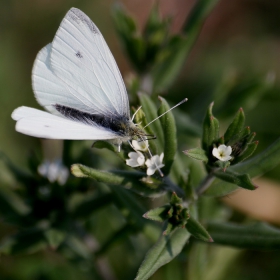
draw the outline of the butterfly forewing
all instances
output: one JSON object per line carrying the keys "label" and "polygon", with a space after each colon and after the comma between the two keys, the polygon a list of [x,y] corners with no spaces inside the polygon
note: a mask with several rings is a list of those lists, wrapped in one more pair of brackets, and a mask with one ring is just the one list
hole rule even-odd
{"label": "butterfly forewing", "polygon": [[35,61],[32,72],[32,86],[37,100],[39,104],[46,108],[49,112],[59,115],[61,114],[54,108],[54,104],[60,104],[65,106],[72,107],[78,106],[82,111],[87,112],[91,112],[94,110],[87,104],[82,102],[76,92],[71,91],[67,84],[57,77],[52,71],[50,65],[50,60],[51,44],[47,44],[38,54]]}
{"label": "butterfly forewing", "polygon": [[[92,108],[92,113],[103,114],[114,116],[129,116],[129,110],[128,99],[125,87],[116,63],[105,41],[97,27],[94,24],[84,13],[77,9],[73,8],[66,14],[59,28],[52,43],[51,56],[51,68],[53,72],[60,80],[64,82],[72,93],[75,94],[82,103]],[[79,103],[74,108],[81,110]]]}

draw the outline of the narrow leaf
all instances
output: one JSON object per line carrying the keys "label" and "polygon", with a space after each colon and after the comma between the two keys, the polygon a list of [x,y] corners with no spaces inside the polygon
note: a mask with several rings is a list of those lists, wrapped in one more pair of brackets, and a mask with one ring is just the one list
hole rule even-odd
{"label": "narrow leaf", "polygon": [[172,231],[178,227],[178,226],[172,223],[168,222],[167,223],[166,229],[163,231],[163,235],[169,235]]}
{"label": "narrow leaf", "polygon": [[81,202],[77,205],[75,207],[71,212],[72,215],[77,218],[86,218],[99,209],[105,207],[109,204],[113,202],[113,199],[112,194],[102,194],[104,195],[100,195],[97,197],[95,196],[90,198],[86,197],[86,199]]}
{"label": "narrow leaf", "polygon": [[187,221],[187,223],[185,226],[189,233],[190,233],[196,238],[202,240],[206,242],[214,242],[212,238],[205,228],[196,220],[191,216]]}
{"label": "narrow leaf", "polygon": [[255,151],[258,145],[259,141],[255,141],[255,142],[248,144],[246,150],[239,156],[233,160],[233,164],[244,161],[245,160],[251,156]]}
{"label": "narrow leaf", "polygon": [[183,151],[184,153],[185,154],[191,158],[201,161],[203,161],[207,163],[208,162],[208,158],[205,151],[203,149],[199,148],[194,148],[192,149],[188,149],[190,150]]}
{"label": "narrow leaf", "polygon": [[182,250],[191,235],[184,230],[186,229],[176,228],[173,232],[166,236],[162,236],[156,244],[150,250],[147,254],[143,262],[140,267],[137,275],[135,280],[145,280],[152,276],[160,267],[169,262],[179,254]]}
{"label": "narrow leaf", "polygon": [[165,90],[171,86],[178,74],[181,69],[184,62],[192,46],[193,45],[189,45],[189,38],[176,36],[171,39],[167,47],[162,51],[161,55],[162,59],[157,62],[151,72],[153,78],[154,84],[154,92],[157,92]]}
{"label": "narrow leaf", "polygon": [[219,123],[217,119],[213,116],[212,111],[212,110],[214,103],[212,102],[209,107],[206,114],[205,119],[204,117],[203,127],[202,146],[205,151],[206,151],[208,156],[212,155],[211,154],[213,143],[213,142],[218,140],[219,138]]}
{"label": "narrow leaf", "polygon": [[0,247],[0,252],[9,254],[28,253],[33,253],[47,246],[46,238],[45,238],[43,230],[42,230],[38,228],[32,228],[24,230],[20,232],[5,240],[1,242]]}
{"label": "narrow leaf", "polygon": [[170,215],[169,214],[170,209],[171,211],[171,206],[169,205],[166,205],[153,209],[150,210],[143,215],[144,218],[160,222],[163,222],[168,219]]}
{"label": "narrow leaf", "polygon": [[55,249],[64,241],[66,234],[65,232],[55,229],[48,229],[44,234],[49,244],[52,249]]}
{"label": "narrow leaf", "polygon": [[249,175],[247,174],[240,174],[227,170],[225,172],[221,171],[214,171],[214,173],[213,174],[220,179],[221,179],[227,182],[232,183],[240,187],[250,190],[254,190],[257,188],[252,182]]}
{"label": "narrow leaf", "polygon": [[75,164],[71,166],[71,173],[77,177],[88,177],[96,180],[96,181],[105,183],[110,185],[117,186],[121,186],[131,190],[141,195],[151,197],[157,197],[165,194],[169,186],[164,182],[157,180],[153,177],[151,181],[146,180],[146,174],[139,172],[134,172],[116,171],[112,172],[102,171],[95,169],[79,164]]}
{"label": "narrow leaf", "polygon": [[122,149],[119,153],[117,146],[110,143],[106,141],[100,140],[96,141],[95,141],[92,146],[94,148],[100,149],[104,149],[104,148],[109,150],[117,154],[121,159],[125,160],[125,156],[123,151]]}
{"label": "narrow leaf", "polygon": [[240,108],[238,112],[232,122],[229,126],[225,133],[224,138],[225,143],[228,144],[229,141],[233,138],[237,138],[240,134],[244,126],[245,121],[245,117],[244,112],[242,108]]}
{"label": "narrow leaf", "polygon": [[175,205],[183,203],[183,200],[179,197],[178,196],[176,193],[177,192],[173,192],[171,197],[170,199],[170,203],[171,205]]}
{"label": "narrow leaf", "polygon": [[[177,144],[176,125],[174,117],[171,111],[159,118],[161,124],[164,137],[164,163],[165,165],[162,170],[165,175],[168,175],[172,166],[176,154],[177,148]],[[164,98],[160,97],[159,98],[161,102],[161,105],[158,111],[159,116],[164,113],[170,109],[170,107]]]}
{"label": "narrow leaf", "polygon": [[119,210],[123,213],[123,215],[129,223],[129,224],[133,225],[139,229],[137,230],[140,230],[149,222],[142,218],[142,216],[144,210],[143,206],[139,203],[135,201],[135,198],[132,193],[131,193],[124,189],[116,190],[114,188],[110,188],[113,193],[113,195],[114,203]]}
{"label": "narrow leaf", "polygon": [[134,229],[131,225],[125,224],[125,225],[112,234],[111,235],[100,248],[95,254],[98,256],[103,254],[107,252],[106,251],[112,248],[117,242],[121,242],[123,240],[128,240],[128,236],[132,234],[135,234],[135,230]]}
{"label": "narrow leaf", "polygon": [[[147,118],[147,121],[150,122],[157,118],[157,111],[156,107],[149,96],[145,94],[139,94],[139,99],[144,111]],[[152,130],[157,138],[157,139],[153,141],[156,141],[158,146],[158,151],[157,149],[156,153],[159,154],[162,152],[163,148],[163,144],[164,138],[162,128],[159,120],[157,120],[150,125],[150,126]]]}
{"label": "narrow leaf", "polygon": [[181,37],[177,36],[172,38],[169,43],[163,54],[160,55],[165,59],[160,60],[152,71],[152,75],[154,79],[154,91],[165,90],[171,86],[177,76],[183,65],[193,46],[199,35],[204,22],[218,1],[219,0],[200,0],[197,1],[188,18],[184,28],[184,36]]}
{"label": "narrow leaf", "polygon": [[216,244],[219,244],[229,246],[234,246],[240,248],[252,249],[261,250],[280,250],[280,230],[264,223],[259,223],[248,225],[241,225],[230,223],[222,223],[212,222],[207,224],[207,229],[211,235],[214,239]]}

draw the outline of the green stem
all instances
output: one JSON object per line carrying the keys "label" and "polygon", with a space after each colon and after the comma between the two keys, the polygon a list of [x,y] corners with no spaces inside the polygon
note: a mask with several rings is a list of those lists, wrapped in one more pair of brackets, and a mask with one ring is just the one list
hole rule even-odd
{"label": "green stem", "polygon": [[197,198],[205,192],[210,186],[214,180],[215,179],[215,175],[214,177],[212,172],[208,174],[201,182],[198,186],[195,191]]}

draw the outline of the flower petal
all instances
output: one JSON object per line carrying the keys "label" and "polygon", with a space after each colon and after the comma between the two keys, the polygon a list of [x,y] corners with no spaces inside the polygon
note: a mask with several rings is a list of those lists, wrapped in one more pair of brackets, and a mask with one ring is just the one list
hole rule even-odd
{"label": "flower petal", "polygon": [[147,151],[149,145],[147,140],[143,141],[132,140],[132,144],[133,148],[137,151]]}
{"label": "flower petal", "polygon": [[152,165],[152,163],[151,159],[147,159],[145,163],[148,168]]}
{"label": "flower petal", "polygon": [[225,156],[220,159],[222,161],[228,161],[233,157],[229,156]]}
{"label": "flower petal", "polygon": [[156,170],[156,169],[150,167],[146,170],[148,171],[146,172],[148,176],[150,176],[154,174]]}
{"label": "flower petal", "polygon": [[220,158],[220,154],[217,148],[213,148],[212,153],[213,156],[219,159]]}
{"label": "flower petal", "polygon": [[232,149],[231,146],[227,146],[226,149],[226,155],[228,156],[232,153]]}

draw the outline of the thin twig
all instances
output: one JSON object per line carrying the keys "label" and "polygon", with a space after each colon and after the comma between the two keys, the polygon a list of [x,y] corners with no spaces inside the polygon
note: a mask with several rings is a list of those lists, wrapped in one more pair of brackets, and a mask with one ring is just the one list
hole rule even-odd
{"label": "thin twig", "polygon": [[198,197],[207,190],[215,178],[212,173],[209,173],[202,181],[198,187],[197,187],[195,191],[197,196]]}

